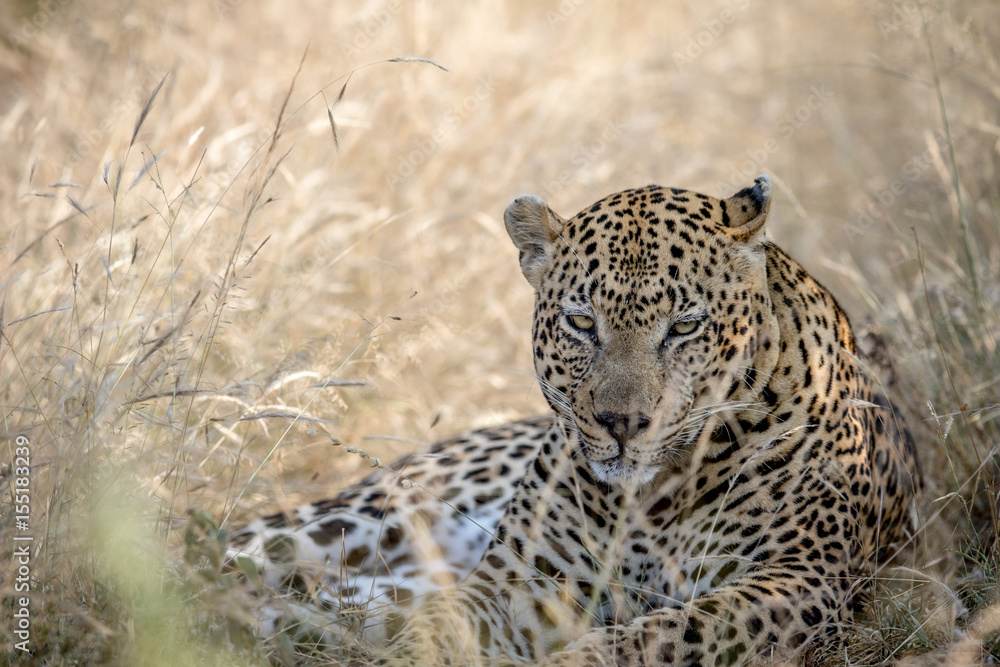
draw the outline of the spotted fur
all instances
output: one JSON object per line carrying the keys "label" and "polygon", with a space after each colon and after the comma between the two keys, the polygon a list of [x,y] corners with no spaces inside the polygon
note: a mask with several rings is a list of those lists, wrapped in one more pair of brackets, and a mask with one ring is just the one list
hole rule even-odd
{"label": "spotted fur", "polygon": [[[507,230],[519,250],[522,272],[537,293],[533,330],[535,369],[555,418],[511,427],[530,429],[493,451],[469,449],[460,465],[421,470],[428,480],[448,469],[463,496],[498,479],[476,468],[513,450],[528,453],[505,480],[500,523],[479,522],[482,538],[464,546],[445,540],[445,562],[464,554],[454,576],[472,566],[462,583],[421,602],[383,653],[384,664],[466,664],[500,661],[569,665],[744,664],[762,656],[792,654],[815,641],[830,641],[850,619],[850,605],[861,579],[907,542],[922,481],[914,446],[901,418],[860,362],[849,322],[833,296],[763,234],[770,203],[770,182],[761,176],[753,186],[723,200],[683,190],[651,186],[610,195],[567,221],[536,197],[518,197],[504,214]],[[430,512],[431,524],[459,525],[450,506],[433,499],[415,505]],[[367,488],[392,488],[392,475],[384,474],[335,501],[354,508]],[[404,531],[403,502],[372,519]],[[282,537],[300,539],[302,531],[281,526]],[[367,544],[380,545],[370,524]]]}
{"label": "spotted fur", "polygon": [[232,536],[229,546],[230,558],[251,557],[266,586],[280,594],[271,597],[260,611],[260,634],[267,636],[282,631],[331,644],[361,638],[372,643],[382,642],[401,614],[416,605],[427,594],[461,581],[477,564],[512,495],[512,488],[538,453],[539,443],[551,426],[553,417],[543,417],[478,431],[438,443],[423,453],[411,455],[375,472],[337,496],[302,506],[289,515],[277,514],[254,521]]}

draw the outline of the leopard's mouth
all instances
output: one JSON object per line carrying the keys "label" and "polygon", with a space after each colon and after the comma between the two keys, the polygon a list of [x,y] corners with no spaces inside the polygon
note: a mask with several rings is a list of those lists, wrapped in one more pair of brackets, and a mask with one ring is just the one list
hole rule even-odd
{"label": "leopard's mouth", "polygon": [[600,481],[610,486],[632,484],[642,486],[652,482],[662,466],[639,463],[623,454],[602,460],[592,460],[588,462],[591,470]]}
{"label": "leopard's mouth", "polygon": [[[578,436],[581,448],[593,473],[602,482],[609,485],[622,484],[632,484],[640,486],[650,483],[667,465],[673,466],[686,459],[685,455],[701,438],[708,426],[708,422],[701,422],[695,429],[682,428],[670,436],[658,440],[655,447],[648,443],[627,443],[623,451],[616,443],[600,443],[596,447],[584,441],[582,434]],[[611,451],[611,455],[597,458],[590,452]]]}

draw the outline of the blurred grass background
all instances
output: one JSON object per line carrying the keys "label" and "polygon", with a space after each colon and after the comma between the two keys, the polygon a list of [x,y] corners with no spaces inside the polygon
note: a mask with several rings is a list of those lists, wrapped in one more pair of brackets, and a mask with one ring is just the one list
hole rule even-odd
{"label": "blurred grass background", "polygon": [[[330,436],[385,460],[454,432],[539,412],[545,405],[530,376],[529,325],[532,299],[500,220],[505,205],[521,192],[537,193],[566,216],[614,190],[656,182],[723,196],[769,172],[776,185],[769,234],[839,296],[856,321],[874,321],[894,349],[896,394],[909,409],[929,479],[929,529],[919,535],[909,585],[879,595],[851,656],[826,656],[830,664],[997,657],[997,640],[982,610],[997,602],[998,304],[1000,300],[1000,6],[990,0],[778,2],[500,2],[215,0],[205,3],[12,1],[0,7],[0,406],[4,452],[0,468],[4,658],[59,664],[247,664],[281,652],[238,639],[249,601],[218,573],[213,530],[186,536],[188,560],[180,559],[189,512],[200,511],[228,530],[258,515],[331,494],[362,475],[370,463],[331,444]],[[12,536],[13,442],[19,434],[32,441],[32,657],[12,651]],[[401,55],[431,58],[448,72],[424,62],[383,62]]]}

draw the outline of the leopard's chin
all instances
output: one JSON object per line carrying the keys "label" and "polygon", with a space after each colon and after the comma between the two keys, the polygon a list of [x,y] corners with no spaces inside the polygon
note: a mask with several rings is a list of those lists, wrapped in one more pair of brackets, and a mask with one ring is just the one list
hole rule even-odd
{"label": "leopard's chin", "polygon": [[662,466],[639,463],[621,454],[612,458],[599,461],[592,460],[588,462],[592,471],[599,481],[609,486],[643,486],[651,483],[659,472]]}

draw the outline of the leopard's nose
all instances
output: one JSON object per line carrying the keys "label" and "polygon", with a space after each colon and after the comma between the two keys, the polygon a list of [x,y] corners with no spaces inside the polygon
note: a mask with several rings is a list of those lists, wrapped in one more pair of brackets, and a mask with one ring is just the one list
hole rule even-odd
{"label": "leopard's nose", "polygon": [[650,417],[640,413],[626,414],[611,412],[603,412],[594,415],[597,422],[614,437],[619,446],[619,454],[623,453],[626,443],[649,425]]}

